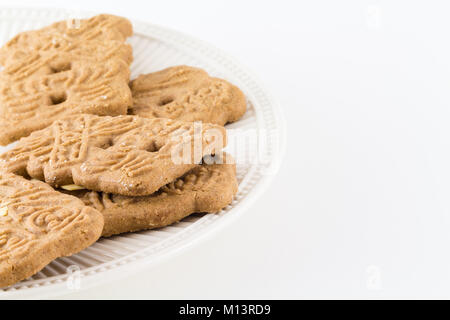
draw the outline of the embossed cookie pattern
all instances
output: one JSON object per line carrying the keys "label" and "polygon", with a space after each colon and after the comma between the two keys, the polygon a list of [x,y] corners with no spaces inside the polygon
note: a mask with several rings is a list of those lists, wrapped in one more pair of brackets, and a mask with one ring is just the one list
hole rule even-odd
{"label": "embossed cookie pattern", "polygon": [[75,197],[55,191],[48,185],[42,182],[34,180],[29,181],[24,178],[11,174],[0,173],[0,287],[7,286],[31,276],[40,270],[51,261],[59,257],[73,254],[89,246],[100,237],[103,227],[103,216],[96,210],[83,204],[83,202]]}
{"label": "embossed cookie pattern", "polygon": [[[226,131],[223,125],[239,120],[246,111],[246,98],[240,89],[227,81],[209,76],[204,70],[187,66],[178,66],[141,76],[130,83],[129,67],[133,59],[131,46],[124,41],[133,33],[131,22],[124,18],[103,14],[88,19],[60,21],[38,30],[22,32],[6,43],[0,51],[0,146],[19,140],[12,149],[0,155],[0,289],[34,275],[54,259],[79,252],[93,243],[100,237],[167,226],[195,213],[216,213],[231,203],[238,189],[235,161],[221,150],[226,146]],[[212,154],[216,160],[223,154],[224,165],[205,161]]]}
{"label": "embossed cookie pattern", "polygon": [[204,155],[218,153],[226,144],[226,132],[223,127],[205,123],[199,128],[195,123],[163,119],[148,119],[131,116],[103,117],[91,115],[81,115],[71,120],[58,120],[45,129],[33,132],[29,137],[22,138],[13,149],[0,155],[0,169],[42,180],[55,187],[74,184],[93,190],[132,196],[147,195],[156,191],[161,187],[181,176],[199,163]]}
{"label": "embossed cookie pattern", "polygon": [[239,120],[246,111],[246,98],[240,89],[224,80],[211,77],[203,70],[187,66],[176,66],[161,71],[140,76],[131,82],[131,87],[133,98],[133,105],[127,113],[148,118],[167,118],[188,121],[200,121],[222,125]]}
{"label": "embossed cookie pattern", "polygon": [[129,66],[132,60],[132,51],[131,46],[123,42],[132,32],[131,24],[126,19],[107,15],[100,15],[87,20],[81,20],[79,28],[68,28],[66,20],[40,30],[26,32],[18,35],[0,49],[0,61],[4,68],[0,75],[0,125],[2,129],[0,133],[0,144],[5,145],[49,125],[56,120],[70,117],[75,114],[87,113],[101,115],[116,115],[125,114],[132,101],[131,94],[128,84],[130,75]]}
{"label": "embossed cookie pattern", "polygon": [[162,227],[175,223],[193,213],[214,213],[229,205],[237,191],[237,184],[234,164],[214,164],[208,165],[204,164],[196,167],[183,176],[168,184],[152,195],[139,197],[131,197],[84,190],[69,192],[83,200],[85,204],[94,208],[103,213],[105,224],[102,235],[109,236],[122,233]]}
{"label": "embossed cookie pattern", "polygon": [[[131,36],[133,31],[131,23],[126,19],[121,17],[105,14],[101,14],[88,19],[69,19],[64,21],[60,21],[39,30],[33,30],[20,33],[6,43],[0,50],[0,64],[4,66],[9,64],[16,59],[20,60],[24,55],[32,53],[38,53],[41,55],[50,54],[60,51],[70,52],[78,50],[79,46],[91,47],[85,43],[96,40],[98,44],[111,45],[111,40],[118,48],[125,41],[127,37]],[[125,54],[123,58],[128,59],[132,58],[130,51]],[[95,48],[90,49],[95,51]]]}

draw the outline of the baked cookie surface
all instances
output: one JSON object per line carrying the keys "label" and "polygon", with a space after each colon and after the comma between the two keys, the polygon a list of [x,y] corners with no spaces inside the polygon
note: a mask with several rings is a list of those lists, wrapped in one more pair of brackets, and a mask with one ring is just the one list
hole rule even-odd
{"label": "baked cookie surface", "polygon": [[[97,44],[101,43],[110,44],[117,40],[116,46],[125,41],[127,37],[132,36],[133,30],[130,21],[125,18],[106,14],[101,14],[87,19],[72,19],[56,22],[46,27],[36,30],[26,31],[18,34],[6,43],[0,50],[0,64],[4,66],[22,58],[25,54],[38,53],[42,55],[63,51],[68,52],[76,51],[81,46],[88,47],[87,43],[91,41],[98,41]],[[132,58],[129,51],[123,58],[128,59]]]}
{"label": "baked cookie surface", "polygon": [[85,190],[69,192],[80,198],[85,204],[94,208],[103,214],[105,222],[102,236],[109,236],[122,233],[162,227],[175,223],[193,213],[215,213],[230,204],[237,191],[237,187],[235,164],[203,164],[196,167],[183,176],[159,189],[156,193],[148,196],[136,197],[131,197]]}
{"label": "baked cookie surface", "polygon": [[123,41],[132,34],[132,27],[128,20],[116,16],[101,15],[82,21],[70,28],[67,21],[59,22],[40,30],[24,32],[16,36],[0,49],[0,62],[4,68],[0,75],[0,125],[2,129],[0,133],[0,144],[5,145],[47,126],[57,119],[67,118],[75,114],[87,113],[101,115],[116,115],[125,114],[132,101],[131,94],[128,84],[130,75],[129,66],[132,60],[132,48]]}
{"label": "baked cookie surface", "polygon": [[246,112],[246,98],[240,89],[224,80],[211,77],[201,69],[188,66],[177,66],[141,76],[132,81],[130,85],[133,97],[133,106],[127,110],[129,114],[150,118],[167,118],[188,121],[199,121],[223,125],[227,123],[237,121]]}
{"label": "baked cookie surface", "polygon": [[30,136],[23,138],[10,150],[0,155],[0,169],[44,181],[55,187],[74,184],[90,190],[133,196],[150,195],[161,187],[181,176],[201,162],[204,155],[219,153],[226,144],[226,131],[222,126],[179,121],[167,119],[148,119],[131,116],[104,117],[92,115],[80,115],[70,120],[57,120],[49,127],[33,132]]}
{"label": "baked cookie surface", "polygon": [[33,275],[53,260],[59,257],[74,254],[89,246],[100,237],[103,227],[103,215],[91,207],[85,206],[83,202],[75,197],[55,191],[48,185],[39,181],[26,179],[12,174],[0,173],[0,287],[4,287],[25,279]]}

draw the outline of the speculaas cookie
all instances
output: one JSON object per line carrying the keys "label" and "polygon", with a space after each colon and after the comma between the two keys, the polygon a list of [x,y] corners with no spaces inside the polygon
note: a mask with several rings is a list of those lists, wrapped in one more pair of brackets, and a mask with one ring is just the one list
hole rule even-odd
{"label": "speculaas cookie", "polygon": [[237,185],[235,164],[230,161],[231,157],[227,155],[227,162],[219,164],[214,163],[199,165],[181,177],[159,189],[156,193],[148,196],[136,197],[131,197],[85,190],[71,191],[70,193],[82,199],[86,205],[93,207],[103,214],[105,222],[102,236],[109,236],[122,233],[162,227],[175,223],[191,214],[200,212],[213,213],[218,211],[230,204],[237,191]]}
{"label": "speculaas cookie", "polygon": [[131,82],[131,87],[133,98],[133,106],[128,110],[129,114],[137,115],[148,118],[167,118],[188,121],[200,121],[222,125],[238,120],[246,112],[246,98],[240,89],[224,80],[211,77],[201,69],[188,66],[177,66],[141,76]]}
{"label": "speculaas cookie", "polygon": [[0,144],[5,145],[49,125],[56,120],[70,117],[75,114],[87,113],[101,115],[123,115],[132,102],[131,93],[128,85],[130,73],[129,66],[132,60],[132,47],[122,41],[132,33],[131,24],[124,18],[103,15],[86,20],[81,20],[79,28],[68,28],[65,21],[37,31],[30,31],[18,35],[0,49],[0,61],[5,68],[0,74]]}
{"label": "speculaas cookie", "polygon": [[46,182],[55,187],[73,184],[92,190],[132,196],[150,195],[161,187],[181,176],[202,161],[202,157],[209,154],[219,154],[221,149],[226,145],[226,131],[222,126],[179,121],[167,119],[148,119],[132,116],[103,117],[92,115],[80,115],[70,120],[57,120],[50,127],[34,132],[29,136],[21,139],[14,148],[0,155],[0,168],[6,171],[28,176]]}
{"label": "speculaas cookie", "polygon": [[[0,50],[0,65],[8,65],[28,54],[38,53],[41,55],[51,54],[57,52],[70,52],[78,50],[81,45],[85,48],[90,46],[91,41],[99,41],[95,44],[106,45],[115,45],[117,50],[121,49],[125,51],[122,58],[129,62],[132,58],[130,45],[123,44],[127,37],[132,36],[133,30],[130,21],[125,18],[106,14],[101,14],[88,19],[70,19],[54,23],[51,25],[38,30],[33,30],[20,33],[7,42]],[[85,58],[99,58],[96,55],[92,55]],[[103,57],[107,57],[107,53],[103,53]],[[91,47],[90,50],[96,50]]]}
{"label": "speculaas cookie", "polygon": [[103,228],[103,216],[96,210],[91,207],[85,206],[83,202],[75,197],[55,191],[48,185],[42,182],[34,180],[28,180],[22,177],[6,173],[0,173],[0,287],[5,287],[32,276],[53,260],[59,257],[74,254],[89,246],[99,238]]}

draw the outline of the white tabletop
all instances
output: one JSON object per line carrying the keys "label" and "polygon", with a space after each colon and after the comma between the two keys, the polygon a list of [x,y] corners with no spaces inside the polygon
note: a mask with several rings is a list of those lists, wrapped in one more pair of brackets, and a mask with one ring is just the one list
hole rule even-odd
{"label": "white tabletop", "polygon": [[[209,42],[234,56],[258,75],[283,107],[288,127],[288,147],[282,167],[270,188],[251,209],[234,223],[184,252],[133,275],[94,287],[67,292],[66,298],[205,298],[387,298],[450,297],[450,261],[448,248],[450,244],[450,125],[450,58],[448,6],[425,2],[414,4],[410,1],[267,1],[77,1],[40,1],[41,5],[107,12],[171,27]],[[5,5],[36,5],[35,1],[1,1]]]}

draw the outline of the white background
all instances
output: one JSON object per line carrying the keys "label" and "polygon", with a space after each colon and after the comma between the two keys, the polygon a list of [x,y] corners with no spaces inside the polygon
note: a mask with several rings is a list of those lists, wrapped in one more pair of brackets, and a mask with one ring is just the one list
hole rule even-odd
{"label": "white background", "polygon": [[[67,293],[66,298],[204,298],[450,298],[450,150],[449,146],[450,126],[450,23],[448,2],[378,1],[194,1],[78,1],[38,1],[41,6],[70,8],[112,13],[174,28],[209,42],[234,56],[258,75],[281,105],[287,121],[288,145],[282,167],[270,188],[248,212],[229,226],[180,254],[133,275],[95,287]],[[36,1],[0,1],[0,5],[37,6]]]}

